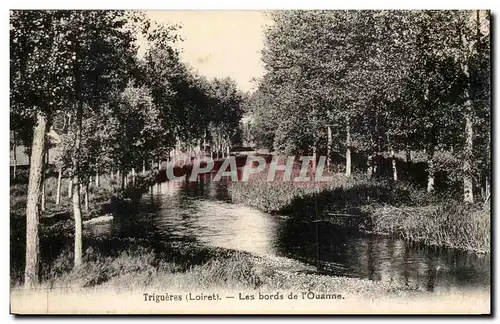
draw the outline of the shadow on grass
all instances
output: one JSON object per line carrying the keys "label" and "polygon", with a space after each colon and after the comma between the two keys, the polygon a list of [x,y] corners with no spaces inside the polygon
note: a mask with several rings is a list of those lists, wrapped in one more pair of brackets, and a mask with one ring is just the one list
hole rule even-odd
{"label": "shadow on grass", "polygon": [[381,181],[363,182],[350,186],[348,185],[336,188],[308,194],[294,198],[289,205],[280,210],[280,214],[285,214],[290,215],[292,219],[300,221],[327,221],[342,227],[349,228],[358,228],[362,230],[370,230],[371,222],[369,215],[366,211],[362,211],[362,207],[371,204],[388,204],[394,206],[416,206],[427,202],[432,198],[424,192],[417,190],[412,184],[401,182]]}

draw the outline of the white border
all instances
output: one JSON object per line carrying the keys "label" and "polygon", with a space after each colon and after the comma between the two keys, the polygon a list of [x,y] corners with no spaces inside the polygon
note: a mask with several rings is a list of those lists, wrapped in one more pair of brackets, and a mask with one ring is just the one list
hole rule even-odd
{"label": "white border", "polygon": [[[474,1],[454,0],[447,1],[425,0],[406,2],[390,0],[364,1],[359,0],[335,1],[316,0],[300,1],[294,0],[284,1],[262,0],[221,1],[205,0],[190,1],[174,0],[163,1],[143,0],[139,1],[121,0],[89,0],[77,2],[68,0],[32,1],[19,0],[2,2],[1,21],[1,37],[3,46],[1,51],[2,77],[2,115],[0,119],[3,135],[0,139],[0,149],[5,154],[1,160],[2,183],[1,188],[2,200],[0,217],[3,243],[1,247],[2,254],[1,289],[1,305],[3,320],[14,321],[13,316],[9,316],[9,249],[9,181],[9,175],[8,171],[9,161],[8,149],[9,143],[9,68],[8,25],[8,9],[165,9],[170,10],[191,9],[202,9],[206,10],[221,9],[243,9],[247,10],[264,9],[426,9],[491,9],[494,16],[493,24],[497,21],[499,1],[492,1],[478,0]],[[456,318],[428,318],[424,317],[417,320],[427,322],[456,321]],[[493,28],[493,53],[498,54],[498,29]],[[123,318],[93,318],[94,323],[105,323],[111,320],[122,322]],[[334,318],[337,322],[360,321],[367,318],[360,319]],[[277,321],[278,318],[250,318],[265,322]],[[494,125],[500,125],[499,113],[495,112]],[[494,80],[494,93],[498,95],[498,81]],[[498,191],[494,189],[494,201],[500,201]],[[179,321],[179,318],[158,318],[157,320]],[[494,232],[499,233],[498,228],[499,222],[498,218],[495,222]],[[134,318],[129,320],[139,323],[145,319],[139,318]],[[494,258],[498,259],[498,252],[496,244],[494,248],[495,253]],[[332,318],[321,318],[316,320],[332,321]],[[498,139],[498,133],[495,128],[494,139]],[[211,318],[212,321],[225,320],[222,318]],[[493,75],[497,76],[497,61]],[[470,318],[466,320],[478,321],[480,318]],[[498,305],[492,305],[492,309],[498,310]],[[42,318],[31,318],[30,320],[40,321]],[[495,174],[493,187],[495,187],[497,178]],[[496,279],[495,290],[499,279],[496,275]],[[232,322],[235,318],[224,318]],[[287,322],[292,318],[282,318]],[[497,155],[493,159],[498,162]],[[498,170],[495,162],[494,170]],[[401,318],[393,318],[398,322]],[[70,321],[75,321],[75,319],[64,319]],[[298,320],[308,320],[303,317]],[[377,320],[387,320],[378,317]],[[493,213],[492,218],[497,218]]]}

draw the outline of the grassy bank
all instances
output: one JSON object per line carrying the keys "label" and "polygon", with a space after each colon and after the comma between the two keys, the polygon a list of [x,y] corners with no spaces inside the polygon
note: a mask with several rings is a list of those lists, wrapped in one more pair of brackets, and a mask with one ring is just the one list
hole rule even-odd
{"label": "grassy bank", "polygon": [[[391,294],[403,294],[414,291],[407,287],[361,279],[325,276],[312,273],[312,268],[287,258],[264,258],[241,252],[219,248],[208,248],[189,243],[184,243],[155,250],[143,248],[135,242],[128,242],[129,247],[111,254],[107,251],[100,252],[91,248],[86,251],[84,264],[80,268],[72,269],[72,252],[68,250],[60,254],[56,260],[43,270],[41,287],[52,289],[69,288],[73,289],[88,288],[101,288],[107,291],[135,291],[153,287],[155,291],[204,291],[208,289],[217,289],[233,291],[257,290],[262,292],[279,290],[308,291],[331,293],[340,293],[344,295],[362,295],[374,297]],[[12,288],[21,287],[19,283]]]}
{"label": "grassy bank", "polygon": [[[64,242],[71,242],[74,228],[72,197],[68,197],[68,181],[63,181],[61,188],[61,195],[60,204],[56,204],[56,197],[57,179],[49,176],[45,181],[46,209],[41,212],[40,219],[41,260],[43,265],[51,262],[56,256]],[[93,184],[89,187],[88,210],[85,206],[84,194],[81,195],[82,218],[84,222],[101,219],[111,219],[114,214],[121,209],[127,208],[128,204],[142,195],[149,187],[154,179],[152,173],[143,175],[138,175],[134,185],[129,184],[126,188],[122,189],[120,184],[107,176],[101,176],[99,188]],[[26,218],[27,176],[25,181],[18,181],[10,186],[10,253],[11,257],[10,266],[12,282],[18,281],[23,277],[26,231]],[[59,244],[45,244],[45,242],[54,242]]]}
{"label": "grassy bank", "polygon": [[362,174],[355,174],[348,178],[341,174],[334,175],[332,181],[315,183],[311,182],[276,181],[272,182],[265,181],[265,172],[245,182],[231,183],[229,189],[231,199],[235,202],[244,204],[266,212],[290,215],[293,219],[309,221],[319,219],[356,227],[363,231],[386,235],[395,235],[411,241],[484,253],[490,253],[490,206],[481,204],[467,205],[456,199],[453,193],[447,192],[429,194],[423,189],[407,181],[395,181],[385,179],[369,178]]}

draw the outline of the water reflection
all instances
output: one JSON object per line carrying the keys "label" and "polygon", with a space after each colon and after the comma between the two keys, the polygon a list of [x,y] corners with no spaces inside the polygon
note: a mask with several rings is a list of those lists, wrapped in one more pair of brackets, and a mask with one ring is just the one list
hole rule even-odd
{"label": "water reflection", "polygon": [[[399,239],[378,236],[364,235],[342,231],[325,223],[308,224],[304,223],[295,223],[291,221],[283,225],[280,240],[281,249],[286,255],[296,258],[313,265],[319,265],[318,270],[330,274],[363,278],[406,286],[422,290],[443,292],[444,291],[467,290],[478,288],[485,289],[489,288],[490,274],[490,261],[489,256],[424,246],[409,243]],[[315,238],[318,242],[316,254],[313,247]]]}
{"label": "water reflection", "polygon": [[210,174],[202,175],[197,182],[174,181],[162,183],[145,195],[136,210],[128,211],[129,217],[119,217],[113,224],[100,226],[98,231],[109,231],[115,236],[147,239],[152,246],[174,241],[195,241],[206,245],[246,251],[259,255],[269,255],[286,256],[316,266],[319,272],[327,274],[363,278],[397,284],[428,291],[446,291],[478,289],[489,289],[489,276],[490,263],[489,256],[484,256],[450,250],[425,247],[410,244],[402,240],[384,237],[361,235],[352,231],[341,230],[322,222],[310,223],[296,222],[269,215],[247,207],[230,203],[225,182],[213,182]]}

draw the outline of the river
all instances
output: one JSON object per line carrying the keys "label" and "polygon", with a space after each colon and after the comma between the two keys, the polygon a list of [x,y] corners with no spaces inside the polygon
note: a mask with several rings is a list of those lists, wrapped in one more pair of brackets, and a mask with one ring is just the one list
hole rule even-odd
{"label": "river", "polygon": [[442,248],[424,246],[410,243],[400,239],[348,232],[326,223],[311,223],[297,222],[285,216],[270,215],[248,207],[231,203],[227,189],[227,182],[217,182],[211,181],[210,175],[205,175],[196,182],[177,181],[173,182],[164,182],[143,196],[139,206],[133,211],[134,217],[117,218],[114,222],[95,226],[94,231],[107,233],[117,237],[146,239],[152,246],[163,242],[195,242],[208,246],[225,248],[249,252],[261,256],[277,256],[291,258],[315,267],[319,273],[330,275],[363,278],[377,281],[394,282],[421,290],[450,293],[473,291],[488,291],[490,286],[490,256]]}

